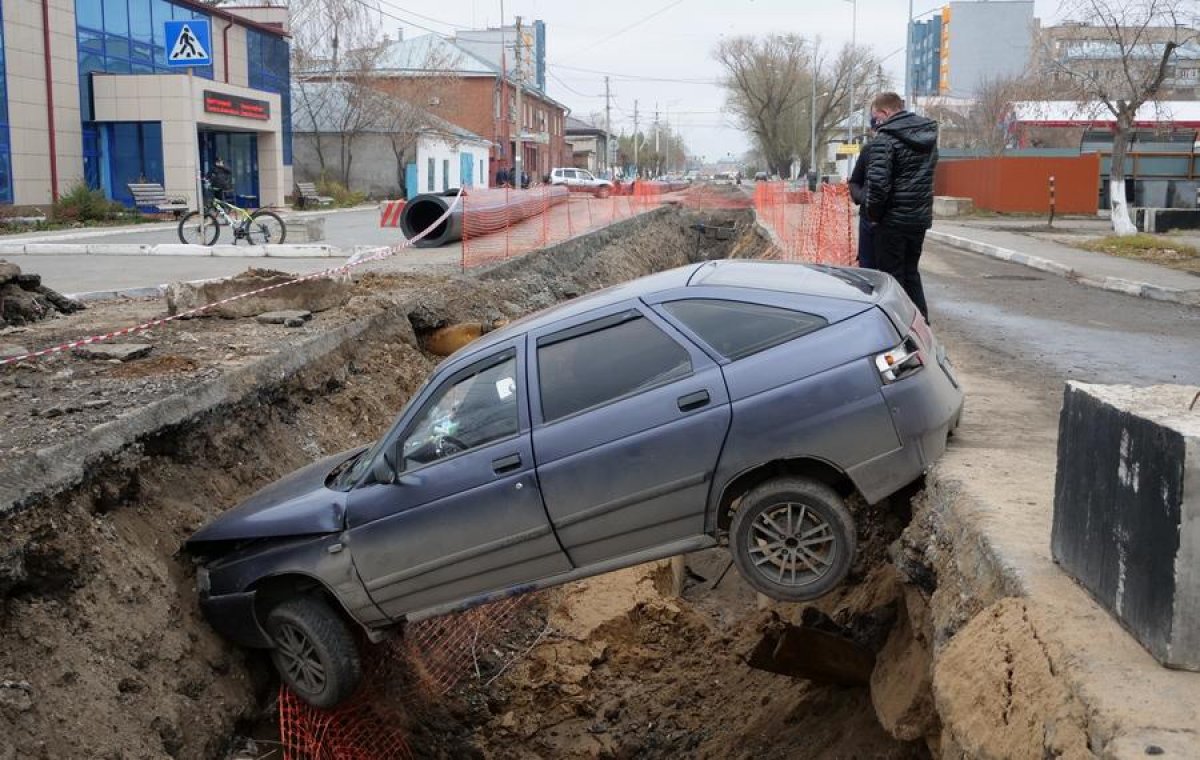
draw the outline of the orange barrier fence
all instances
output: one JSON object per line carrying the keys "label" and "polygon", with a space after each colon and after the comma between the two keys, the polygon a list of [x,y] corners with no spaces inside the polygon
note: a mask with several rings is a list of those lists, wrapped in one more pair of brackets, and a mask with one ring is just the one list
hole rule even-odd
{"label": "orange barrier fence", "polygon": [[503,220],[497,228],[490,203],[484,201],[476,194],[463,194],[462,269],[466,269],[505,260],[629,218],[658,205],[658,201],[641,195],[600,198],[580,193],[564,194],[561,189],[543,185],[523,192],[528,195],[528,203],[537,206],[533,216],[517,221]]}
{"label": "orange barrier fence", "polygon": [[502,646],[535,596],[527,595],[494,602],[459,614],[425,620],[408,626],[403,635],[371,648],[364,647],[364,673],[362,685],[348,701],[329,711],[310,707],[285,688],[279,694],[279,728],[284,760],[406,760],[417,757],[409,738],[414,715],[428,712],[428,702],[453,690],[469,678],[495,678],[522,654],[516,647]]}
{"label": "orange barrier fence", "polygon": [[780,247],[782,260],[855,267],[856,259],[855,215],[847,186],[843,184],[824,184],[818,193],[788,188],[785,182],[758,182],[755,187],[754,204],[760,222],[774,233]]}

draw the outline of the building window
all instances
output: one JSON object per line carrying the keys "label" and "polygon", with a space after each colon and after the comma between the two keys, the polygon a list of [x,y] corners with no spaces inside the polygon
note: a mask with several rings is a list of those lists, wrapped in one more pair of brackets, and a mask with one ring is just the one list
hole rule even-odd
{"label": "building window", "polygon": [[161,122],[121,122],[102,124],[102,130],[106,137],[106,148],[109,159],[107,182],[110,198],[133,207],[133,199],[128,189],[127,184],[148,182],[162,184],[164,179]]}
{"label": "building window", "polygon": [[286,38],[252,29],[247,29],[248,85],[253,88],[278,94],[281,100],[282,150],[284,165],[293,165],[292,139],[292,115],[291,111],[289,46]]}
{"label": "building window", "polygon": [[[163,23],[168,20],[210,19],[207,14],[163,0],[75,0],[77,47],[81,117],[84,146],[84,175],[89,186],[98,189],[104,186],[101,153],[104,146],[93,120],[91,73],[137,74],[180,73],[181,69],[167,68]],[[213,66],[195,67],[196,76],[213,79]]]}
{"label": "building window", "polygon": [[432,157],[427,160],[427,192],[435,192],[436,161]]}
{"label": "building window", "polygon": [[3,19],[2,7],[0,9],[0,203],[9,204],[13,203],[13,195],[11,165],[11,150],[7,102],[6,69],[4,52]]}
{"label": "building window", "polygon": [[450,160],[444,159],[442,167],[442,190],[446,192],[449,188]]}

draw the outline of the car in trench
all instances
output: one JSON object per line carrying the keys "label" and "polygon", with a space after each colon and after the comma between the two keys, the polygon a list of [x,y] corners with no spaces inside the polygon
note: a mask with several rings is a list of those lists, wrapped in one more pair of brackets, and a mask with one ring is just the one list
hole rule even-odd
{"label": "car in trench", "polygon": [[856,525],[846,502],[856,493],[873,505],[913,482],[941,455],[965,402],[945,351],[895,279],[876,271],[763,261],[723,260],[685,266],[598,291],[513,322],[468,344],[439,365],[378,442],[317,461],[265,488],[191,535],[186,548],[201,559],[197,577],[202,611],[215,630],[242,646],[269,649],[283,682],[314,707],[333,707],[353,693],[361,674],[360,638],[378,642],[403,624],[646,562],[725,544],[748,585],[774,599],[793,602],[815,599],[834,589],[848,573],[856,551]]}

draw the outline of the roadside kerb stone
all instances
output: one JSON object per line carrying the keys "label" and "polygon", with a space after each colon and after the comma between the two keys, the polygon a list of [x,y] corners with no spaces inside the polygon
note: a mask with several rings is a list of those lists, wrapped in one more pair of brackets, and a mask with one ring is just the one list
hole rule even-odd
{"label": "roadside kerb stone", "polygon": [[163,285],[114,290],[102,290],[63,294],[67,297],[77,301],[85,302],[115,300],[122,298],[145,298],[154,297],[159,298],[164,297],[167,286]]}
{"label": "roadside kerb stone", "polygon": [[292,245],[294,244],[283,243],[266,247],[266,256],[280,258],[327,258],[344,255],[344,252],[329,245],[303,244]]}
{"label": "roadside kerb stone", "polygon": [[147,244],[97,244],[85,244],[86,253],[90,255],[148,255],[152,253],[153,245]]}
{"label": "roadside kerb stone", "polygon": [[267,256],[267,246],[263,245],[241,245],[231,244],[225,245],[220,244],[209,247],[210,254],[214,257],[236,257],[259,258]]}
{"label": "roadside kerb stone", "polygon": [[211,247],[195,244],[159,244],[151,247],[151,255],[158,256],[212,256]]}
{"label": "roadside kerb stone", "polygon": [[1067,278],[1086,286],[1132,296],[1187,305],[1200,305],[1200,293],[1160,286],[1150,283],[1106,276],[1099,278],[1049,259],[1019,252],[999,246],[931,229],[926,234],[927,238],[963,250],[1014,263]]}

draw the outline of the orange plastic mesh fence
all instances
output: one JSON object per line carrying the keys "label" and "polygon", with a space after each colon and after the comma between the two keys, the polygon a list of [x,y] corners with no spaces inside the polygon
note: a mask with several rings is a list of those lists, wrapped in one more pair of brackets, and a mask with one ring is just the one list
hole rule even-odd
{"label": "orange plastic mesh fence", "polygon": [[843,184],[824,184],[816,194],[805,190],[789,189],[783,182],[760,182],[755,186],[754,203],[759,221],[773,231],[781,249],[781,259],[844,266],[856,266],[856,241],[853,209],[847,186]]}
{"label": "orange plastic mesh fence", "polygon": [[[652,205],[636,196],[618,195],[602,198],[586,193],[566,193],[565,188],[543,185],[527,190],[502,190],[463,195],[463,216],[462,265],[464,270],[518,256],[625,219],[649,209]],[[526,218],[514,219],[495,207],[502,198],[507,206],[517,202],[534,212]],[[519,193],[525,196],[524,200],[515,197]]]}
{"label": "orange plastic mesh fence", "polygon": [[[402,635],[375,646],[363,646],[363,681],[357,692],[346,702],[332,710],[320,710],[305,704],[284,686],[279,692],[279,728],[285,760],[402,760],[415,757],[411,748],[409,728],[412,713],[419,711],[420,703],[448,693],[471,674],[479,674],[480,653],[499,651],[496,645],[514,630],[518,616],[533,598],[532,594],[497,601],[461,613],[424,620],[408,626]],[[521,654],[510,653],[498,668],[504,669]]]}

